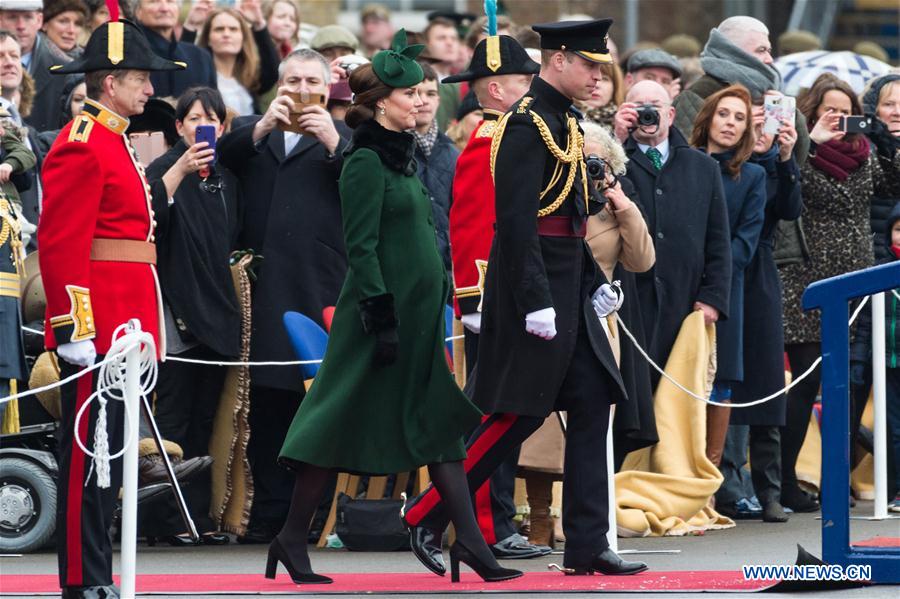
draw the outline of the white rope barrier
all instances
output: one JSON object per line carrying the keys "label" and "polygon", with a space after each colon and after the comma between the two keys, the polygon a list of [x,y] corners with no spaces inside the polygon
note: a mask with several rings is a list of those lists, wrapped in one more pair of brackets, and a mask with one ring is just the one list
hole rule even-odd
{"label": "white rope barrier", "polygon": [[[293,366],[313,364],[320,364],[324,361],[321,359],[300,361],[302,360],[288,361],[259,361],[255,362],[227,361],[213,361],[179,357],[176,355],[167,355],[163,360],[176,362],[231,367],[231,366],[240,367],[281,366]],[[43,336],[44,332],[34,329],[28,327],[22,326],[22,330],[31,333]],[[450,342],[456,340],[463,339],[465,335],[449,336],[444,339],[445,342]],[[63,382],[58,383],[54,386],[60,386],[65,383],[78,377],[74,376]],[[26,393],[19,394],[15,397],[22,397],[32,393]],[[47,390],[54,388],[48,385]],[[91,368],[99,368],[99,364]],[[36,391],[42,391],[46,389],[42,388]],[[12,397],[3,399],[6,400],[12,399]]]}
{"label": "white rope barrier", "polygon": [[[638,343],[632,334],[625,325],[618,313],[616,313],[616,319],[620,327],[638,351],[651,366],[665,378],[686,394],[709,405],[734,408],[747,408],[768,402],[786,393],[810,375],[821,363],[823,357],[819,356],[807,370],[782,389],[766,397],[744,403],[726,403],[713,401],[688,389],[665,372],[647,353]],[[849,321],[848,326],[852,325],[869,299],[869,296],[865,296],[853,313]]]}
{"label": "white rope barrier", "polygon": [[[799,383],[812,374],[822,361],[821,356],[803,373],[782,389],[768,396],[746,403],[726,403],[713,401],[706,397],[695,393],[667,374],[648,354],[637,341],[634,336],[624,323],[617,312],[616,317],[619,326],[648,364],[662,376],[691,397],[710,405],[735,408],[748,408],[771,401],[788,392]],[[323,363],[321,359],[313,360],[244,362],[236,361],[212,361],[178,357],[173,355],[165,356],[165,361],[222,366],[254,367],[259,366],[292,366]],[[0,401],[8,401],[16,397],[23,397],[54,388],[71,381],[89,371],[101,367],[101,363],[64,380],[46,387],[22,393],[12,397],[4,398]],[[855,309],[849,321],[848,326],[853,324],[863,308],[868,302],[870,298],[866,295]],[[464,334],[445,338],[445,342],[464,338]],[[22,327],[24,330],[43,335],[41,331]],[[900,294],[894,291],[894,295],[900,300]]]}
{"label": "white rope barrier", "polygon": [[129,324],[123,324],[116,329],[113,335],[114,340],[105,358],[101,364],[97,379],[96,389],[82,405],[76,414],[74,431],[80,430],[80,421],[94,399],[98,404],[97,422],[94,433],[94,451],[87,450],[79,435],[75,434],[75,441],[81,451],[92,459],[92,470],[96,466],[98,487],[108,488],[110,484],[109,462],[124,455],[137,433],[129,424],[126,428],[128,434],[121,450],[111,456],[109,452],[106,408],[109,400],[123,402],[126,423],[132,423],[131,411],[136,408],[127,402],[125,363],[129,352],[138,348],[140,363],[138,393],[145,396],[153,392],[157,379],[157,368],[155,343],[151,333],[138,330],[129,330]]}

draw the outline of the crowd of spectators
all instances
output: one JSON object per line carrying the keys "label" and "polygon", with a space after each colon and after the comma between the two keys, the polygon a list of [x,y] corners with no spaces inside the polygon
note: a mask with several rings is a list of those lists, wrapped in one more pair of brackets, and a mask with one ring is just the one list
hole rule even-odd
{"label": "crowd of spectators", "polygon": [[[782,77],[773,64],[772,36],[763,22],[741,16],[726,19],[702,42],[683,34],[614,53],[589,100],[574,107],[615,175],[605,185],[623,183],[610,210],[644,219],[631,225],[655,245],[655,266],[633,275],[627,310],[632,323],[640,320],[650,356],[664,366],[684,318],[698,309],[717,328],[719,368],[712,399],[742,404],[784,387],[784,352],[796,377],[819,356],[820,318],[801,309],[801,293],[812,282],[900,257],[897,203],[900,199],[900,74],[886,74],[857,89],[832,74],[823,74],[798,97],[796,116],[764,131],[766,99],[782,95]],[[351,132],[342,120],[351,100],[347,78],[375,52],[388,47],[395,29],[388,8],[374,4],[362,9],[357,33],[336,24],[320,27],[306,42],[300,39],[303,16],[295,0],[244,0],[232,9],[209,0],[120,0],[122,14],[138,23],[157,55],[188,64],[185,70],[152,74],[155,97],[170,107],[138,130],[170,132],[160,153],[140,156],[155,189],[161,280],[170,354],[213,360],[237,358],[240,344],[240,312],[228,267],[229,252],[249,249],[264,257],[254,272],[250,358],[257,362],[295,359],[281,321],[284,311],[297,310],[325,326],[324,310],[336,302],[347,270],[337,178]],[[39,249],[34,233],[41,207],[40,166],[59,130],[78,113],[89,92],[82,77],[52,75],[49,68],[77,57],[91,31],[110,17],[103,0],[1,0],[0,5],[0,186],[20,206],[28,250]],[[818,510],[817,498],[801,489],[795,469],[821,379],[817,371],[785,396],[749,410],[708,407],[707,455],[724,475],[717,508],[727,515],[785,521],[787,512]],[[417,37],[427,47],[420,57],[426,77],[417,90],[423,102],[413,131],[418,173],[430,197],[437,243],[449,273],[452,269],[448,224],[456,160],[487,109],[507,109],[528,85],[472,86],[441,81],[465,69],[484,32],[485,20],[436,13]],[[293,479],[276,464],[278,451],[305,388],[294,367],[251,369],[249,458],[254,480],[254,504],[244,542],[269,542],[286,516]],[[184,445],[185,457],[203,454],[212,428],[213,408],[226,376],[220,367],[164,364],[161,368],[156,415],[164,435]],[[854,436],[871,381],[870,349],[864,341],[853,346]],[[218,141],[216,160],[205,175],[183,170],[185,160],[212,156],[195,139],[197,125],[213,125]],[[500,16],[498,32],[515,38],[540,62],[539,39],[529,27]],[[900,382],[889,385],[891,461],[900,453]],[[793,31],[777,39],[781,54],[823,46],[811,33]],[[172,511],[161,511],[149,535],[176,536],[184,531]],[[867,134],[842,131],[840,117],[866,115],[872,124]],[[198,514],[209,508],[200,485],[187,497]],[[897,378],[899,347],[890,334],[888,365]],[[202,521],[208,543],[220,542],[213,522]],[[897,301],[888,299],[889,326],[897,318]],[[293,120],[304,133],[284,130]],[[654,389],[659,375],[647,374]]]}

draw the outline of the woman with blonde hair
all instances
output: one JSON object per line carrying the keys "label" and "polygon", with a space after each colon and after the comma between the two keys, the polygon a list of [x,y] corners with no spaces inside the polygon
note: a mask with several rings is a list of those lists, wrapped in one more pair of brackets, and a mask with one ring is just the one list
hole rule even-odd
{"label": "woman with blonde hair", "polygon": [[602,125],[612,132],[614,118],[619,106],[624,102],[625,91],[623,73],[616,63],[600,64],[601,70],[601,79],[597,81],[590,100],[578,103],[578,108],[584,112],[586,121]]}
{"label": "woman with blonde hair", "polygon": [[[731,403],[732,385],[744,380],[743,323],[744,274],[756,251],[764,220],[764,213],[767,196],[765,168],[748,161],[753,152],[756,141],[752,124],[752,107],[750,92],[742,85],[732,85],[708,97],[696,117],[690,144],[705,152],[719,163],[730,225],[732,266],[729,318],[716,324],[717,370],[712,399],[722,403]],[[708,405],[707,413],[707,456],[718,468],[721,462],[730,418],[730,407]]]}
{"label": "woman with blonde hair", "polygon": [[[645,337],[637,299],[637,291],[633,273],[648,271],[655,264],[655,250],[643,216],[637,205],[628,198],[634,191],[627,179],[619,179],[625,172],[627,159],[623,148],[602,125],[586,121],[581,123],[584,133],[584,149],[593,183],[607,202],[601,212],[588,218],[586,240],[594,258],[608,281],[618,281],[626,298],[618,314],[643,346]],[[621,345],[617,321],[614,316],[603,323],[623,378],[630,401],[618,404],[613,422],[615,463],[619,466],[628,452],[653,444],[658,440],[653,411],[650,378],[646,363],[635,353],[632,344]],[[550,515],[552,482],[562,479],[565,442],[559,417],[554,413],[522,446],[519,465],[525,479],[530,512],[529,543],[555,546],[554,528]]]}
{"label": "woman with blonde hair", "polygon": [[297,43],[297,37],[300,25],[300,8],[295,0],[266,0],[262,7],[267,29],[282,59],[286,57],[293,50]]}
{"label": "woman with blonde hair", "polygon": [[219,8],[211,12],[199,33],[197,45],[208,50],[212,54],[217,76],[218,88],[224,99],[227,107],[244,116],[260,112],[259,97],[275,84],[278,78],[278,54],[266,27],[266,22],[257,0],[247,0],[242,5],[241,11],[229,8]]}

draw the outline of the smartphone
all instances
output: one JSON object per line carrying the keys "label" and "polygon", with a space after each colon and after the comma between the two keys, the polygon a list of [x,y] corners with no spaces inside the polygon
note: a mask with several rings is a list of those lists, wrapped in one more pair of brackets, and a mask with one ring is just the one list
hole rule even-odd
{"label": "smartphone", "polygon": [[129,139],[135,151],[139,163],[145,167],[164,154],[167,149],[163,132],[156,132],[141,132],[129,134]]}
{"label": "smartphone", "polygon": [[196,127],[195,138],[195,143],[205,142],[209,143],[206,149],[210,149],[214,150],[213,159],[208,165],[214,165],[216,162],[216,156],[215,152],[216,146],[216,127],[213,125],[200,125]]}
{"label": "smartphone", "polygon": [[796,98],[789,96],[782,96],[766,95],[764,101],[764,109],[765,119],[762,133],[776,135],[785,120],[793,124],[795,122]]}
{"label": "smartphone", "polygon": [[867,116],[842,116],[839,120],[839,130],[848,133],[857,133],[866,134],[870,129],[871,123]]}
{"label": "smartphone", "polygon": [[325,108],[326,102],[324,94],[303,92],[286,92],[285,95],[291,98],[294,103],[294,108],[290,115],[291,125],[289,126],[279,121],[279,128],[283,131],[288,131],[303,134],[307,133],[300,126],[298,121],[305,107],[313,105],[317,105]]}

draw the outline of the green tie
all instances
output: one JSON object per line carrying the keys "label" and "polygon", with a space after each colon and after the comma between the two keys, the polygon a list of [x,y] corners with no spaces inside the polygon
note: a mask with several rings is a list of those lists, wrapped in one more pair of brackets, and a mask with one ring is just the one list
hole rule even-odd
{"label": "green tie", "polygon": [[649,158],[656,170],[661,170],[662,166],[662,156],[658,149],[651,147],[646,152],[646,156]]}

